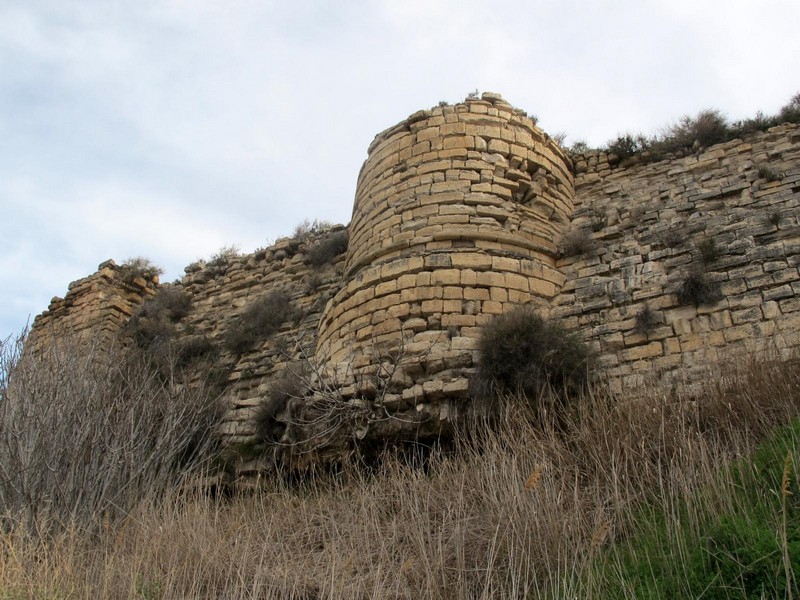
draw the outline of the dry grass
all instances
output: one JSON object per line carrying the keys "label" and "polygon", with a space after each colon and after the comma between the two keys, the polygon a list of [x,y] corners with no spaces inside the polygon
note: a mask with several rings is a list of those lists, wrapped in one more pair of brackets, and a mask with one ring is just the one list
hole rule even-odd
{"label": "dry grass", "polygon": [[[566,421],[554,426],[532,426],[511,400],[493,424],[478,428],[449,451],[431,451],[414,464],[389,456],[368,470],[355,459],[335,474],[309,475],[299,482],[266,481],[259,492],[229,500],[175,494],[144,499],[121,524],[102,524],[99,534],[74,525],[49,538],[17,524],[10,514],[0,540],[0,598],[229,598],[290,599],[355,598],[547,598],[590,597],[600,578],[592,567],[608,548],[631,537],[641,506],[654,506],[667,520],[679,513],[675,508],[705,490],[703,510],[736,510],[730,481],[721,476],[730,460],[747,455],[764,435],[800,414],[800,372],[797,363],[755,362],[716,371],[701,391],[674,393],[656,389],[641,390],[638,396],[619,397],[596,389]],[[675,543],[676,558],[687,549]],[[789,491],[787,474],[781,488]]]}

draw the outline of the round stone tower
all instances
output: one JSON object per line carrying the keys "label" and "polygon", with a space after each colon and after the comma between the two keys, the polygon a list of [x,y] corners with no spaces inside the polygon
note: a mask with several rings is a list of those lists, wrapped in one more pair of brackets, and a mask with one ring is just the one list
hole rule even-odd
{"label": "round stone tower", "polygon": [[486,93],[479,99],[467,99],[464,103],[420,111],[375,137],[359,175],[351,225],[343,288],[327,306],[319,328],[317,357],[344,374],[379,368],[389,360],[402,365],[392,376],[414,400],[466,393],[466,375],[472,366],[479,327],[492,316],[520,303],[548,303],[564,281],[555,267],[556,244],[571,216],[574,193],[570,162],[562,150],[525,115],[494,94]]}

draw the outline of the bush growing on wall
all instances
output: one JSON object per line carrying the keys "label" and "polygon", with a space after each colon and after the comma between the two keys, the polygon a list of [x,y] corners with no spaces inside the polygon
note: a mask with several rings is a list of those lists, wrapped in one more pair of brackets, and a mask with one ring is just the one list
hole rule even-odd
{"label": "bush growing on wall", "polygon": [[481,386],[490,394],[523,394],[532,403],[546,396],[564,402],[571,395],[582,393],[588,383],[593,364],[593,355],[588,346],[575,334],[565,329],[560,323],[544,319],[529,307],[520,306],[508,312],[497,316],[484,327],[479,342],[480,363],[478,375]]}
{"label": "bush growing on wall", "polygon": [[240,316],[230,324],[225,334],[224,341],[225,347],[230,351],[240,354],[248,350],[259,340],[268,338],[278,330],[283,323],[297,317],[298,311],[293,305],[288,295],[282,289],[271,292],[248,305]]}
{"label": "bush growing on wall", "polygon": [[146,280],[150,280],[154,277],[163,274],[163,269],[153,264],[149,259],[143,257],[127,258],[119,267],[119,272],[123,280],[127,283],[132,283],[135,278],[140,277]]}
{"label": "bush growing on wall", "polygon": [[681,304],[693,304],[697,306],[716,303],[722,299],[722,294],[718,283],[710,280],[704,271],[698,269],[694,269],[685,276],[678,291],[678,298]]}
{"label": "bush growing on wall", "polygon": [[318,267],[331,262],[339,255],[343,253],[347,250],[349,239],[346,229],[337,231],[330,232],[309,249],[308,253],[307,260],[310,265]]}
{"label": "bush growing on wall", "polygon": [[189,310],[191,303],[189,296],[180,288],[166,285],[161,287],[157,293],[152,299],[146,300],[132,317],[126,327],[128,332],[140,348],[151,348],[170,339],[174,336],[174,323],[185,317]]}

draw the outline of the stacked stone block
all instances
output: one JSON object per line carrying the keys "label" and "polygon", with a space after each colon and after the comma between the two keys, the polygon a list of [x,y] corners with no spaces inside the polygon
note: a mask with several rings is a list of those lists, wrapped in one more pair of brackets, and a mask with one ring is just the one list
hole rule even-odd
{"label": "stacked stone block", "polygon": [[[770,349],[786,353],[800,343],[800,126],[786,124],[748,138],[716,145],[694,155],[624,168],[606,153],[595,151],[576,157],[576,207],[572,229],[582,229],[593,238],[593,248],[581,256],[564,257],[557,265],[568,281],[553,302],[552,314],[581,331],[597,348],[607,376],[620,383],[637,384],[646,379],[695,379],[710,362],[739,353]],[[687,275],[700,271],[720,288],[720,299],[696,305],[680,301],[680,289]],[[656,319],[648,332],[636,327],[637,317],[647,307]],[[703,256],[703,244],[713,243],[717,257]]]}
{"label": "stacked stone block", "polygon": [[565,280],[556,267],[557,243],[572,213],[574,192],[570,161],[557,145],[529,118],[494,94],[484,94],[482,98],[419,112],[375,137],[358,179],[345,271],[345,284],[327,308],[321,321],[317,354],[320,361],[335,366],[340,376],[374,368],[375,352],[388,348],[409,360],[397,377],[405,399],[412,404],[453,395],[465,397],[468,389],[464,369],[472,368],[479,329],[494,314],[503,313],[513,304],[532,303],[545,307],[558,291]]}
{"label": "stacked stone block", "polygon": [[119,266],[111,259],[100,264],[97,272],[90,276],[71,283],[65,298],[53,297],[47,310],[36,317],[32,326],[28,344],[35,351],[41,350],[58,338],[68,337],[75,341],[87,344],[106,343],[112,340],[144,300],[154,295],[158,282],[158,276],[152,278],[134,277],[128,281],[121,275]]}

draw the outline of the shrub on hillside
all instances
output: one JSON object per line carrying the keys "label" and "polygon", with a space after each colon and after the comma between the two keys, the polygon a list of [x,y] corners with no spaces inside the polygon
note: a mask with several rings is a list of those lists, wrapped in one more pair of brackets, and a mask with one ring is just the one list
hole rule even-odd
{"label": "shrub on hillside", "polygon": [[267,339],[272,335],[287,321],[294,319],[298,316],[298,311],[293,305],[288,295],[282,289],[271,292],[248,305],[239,317],[232,322],[226,331],[224,338],[225,347],[230,351],[240,354],[248,350],[259,340]]}
{"label": "shrub on hillside", "polygon": [[490,394],[523,394],[533,403],[546,395],[564,402],[568,396],[581,393],[587,386],[593,365],[593,355],[588,346],[575,334],[567,330],[558,322],[546,320],[526,306],[519,306],[509,312],[497,316],[484,327],[479,342],[480,363],[478,372],[479,384]]}

